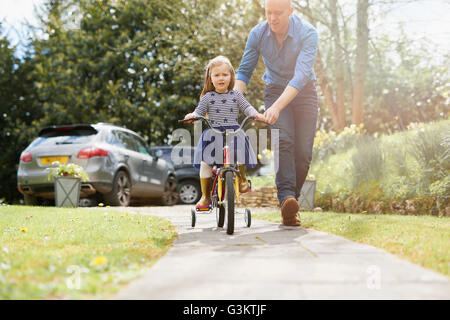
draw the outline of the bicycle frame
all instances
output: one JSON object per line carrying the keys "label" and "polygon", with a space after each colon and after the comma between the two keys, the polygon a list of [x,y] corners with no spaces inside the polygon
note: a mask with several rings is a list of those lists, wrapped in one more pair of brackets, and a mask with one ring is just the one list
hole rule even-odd
{"label": "bicycle frame", "polygon": [[[242,130],[246,123],[249,119],[256,120],[254,117],[248,116],[243,120],[239,128],[231,132],[227,130],[223,131],[220,131],[212,127],[210,120],[202,116],[197,117],[185,120],[178,120],[178,122],[189,123],[198,120],[203,120],[212,131],[225,137],[225,144],[223,148],[223,165],[217,169],[213,169],[213,173],[215,176],[211,192],[212,199],[217,187],[218,201],[218,205],[222,205],[224,198],[224,187],[225,173],[232,170],[234,179],[235,193],[236,201],[239,201],[239,177],[238,173],[237,164],[231,164],[230,153],[230,149],[227,137],[230,135],[235,135],[238,131]],[[205,209],[206,212],[210,209]]]}

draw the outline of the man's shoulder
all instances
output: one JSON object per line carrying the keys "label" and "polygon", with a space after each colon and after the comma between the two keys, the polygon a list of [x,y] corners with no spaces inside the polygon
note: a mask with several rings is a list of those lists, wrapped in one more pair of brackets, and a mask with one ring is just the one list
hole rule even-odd
{"label": "man's shoulder", "polygon": [[301,30],[304,32],[317,32],[315,27],[310,23],[306,20],[299,17],[298,15],[294,14],[293,13],[292,18],[295,24],[297,30]]}
{"label": "man's shoulder", "polygon": [[269,26],[267,20],[264,20],[264,21],[258,24],[251,29],[250,34],[250,35],[260,37],[268,30]]}

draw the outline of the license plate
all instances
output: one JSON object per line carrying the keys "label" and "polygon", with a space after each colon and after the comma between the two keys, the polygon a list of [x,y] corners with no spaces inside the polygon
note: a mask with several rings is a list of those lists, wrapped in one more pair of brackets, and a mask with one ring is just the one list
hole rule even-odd
{"label": "license plate", "polygon": [[50,165],[54,162],[57,161],[61,163],[62,164],[66,164],[68,161],[68,156],[55,156],[53,157],[42,157],[41,159],[41,163],[45,165]]}

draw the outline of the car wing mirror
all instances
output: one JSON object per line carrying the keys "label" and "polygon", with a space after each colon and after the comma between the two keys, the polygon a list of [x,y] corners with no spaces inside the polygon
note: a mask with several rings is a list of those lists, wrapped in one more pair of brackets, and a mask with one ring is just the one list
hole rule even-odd
{"label": "car wing mirror", "polygon": [[156,160],[162,157],[163,153],[163,151],[161,150],[156,150],[154,154],[156,158]]}

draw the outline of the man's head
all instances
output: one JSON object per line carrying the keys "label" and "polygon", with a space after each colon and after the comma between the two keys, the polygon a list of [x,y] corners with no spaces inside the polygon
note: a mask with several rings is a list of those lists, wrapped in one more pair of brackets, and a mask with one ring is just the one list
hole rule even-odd
{"label": "man's head", "polygon": [[289,17],[293,12],[293,8],[291,4],[291,0],[266,0],[265,5],[266,18],[272,31],[277,35],[283,35],[287,33],[289,26]]}

